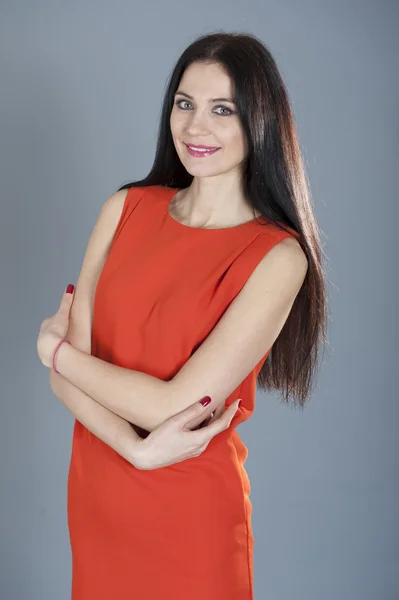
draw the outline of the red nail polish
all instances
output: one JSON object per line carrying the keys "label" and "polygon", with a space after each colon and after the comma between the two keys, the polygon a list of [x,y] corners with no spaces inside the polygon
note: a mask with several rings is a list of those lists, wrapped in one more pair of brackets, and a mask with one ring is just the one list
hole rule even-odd
{"label": "red nail polish", "polygon": [[68,293],[72,294],[74,290],[74,285],[72,284],[70,284],[67,286],[66,293]]}
{"label": "red nail polish", "polygon": [[208,405],[211,401],[211,398],[208,396],[207,396],[203,398],[200,402],[204,407]]}

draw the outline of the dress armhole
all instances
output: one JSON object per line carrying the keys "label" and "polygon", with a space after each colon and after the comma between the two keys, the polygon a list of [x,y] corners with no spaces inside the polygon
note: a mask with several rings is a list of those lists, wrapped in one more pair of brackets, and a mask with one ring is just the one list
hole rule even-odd
{"label": "dress armhole", "polygon": [[291,233],[276,228],[271,231],[258,234],[239,254],[232,263],[229,269],[229,277],[234,287],[234,298],[242,289],[257,266],[267,253],[277,244],[287,238],[295,238],[300,242],[298,234],[294,231]]}
{"label": "dress armhole", "polygon": [[128,188],[120,218],[117,226],[115,232],[113,240],[112,245],[113,246],[131,215],[134,210],[144,195],[146,189],[142,187],[131,187]]}

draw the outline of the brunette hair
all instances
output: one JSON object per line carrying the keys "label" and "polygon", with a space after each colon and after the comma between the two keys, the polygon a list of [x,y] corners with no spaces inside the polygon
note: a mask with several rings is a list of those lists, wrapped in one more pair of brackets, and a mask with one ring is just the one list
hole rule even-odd
{"label": "brunette hair", "polygon": [[248,157],[243,174],[243,190],[253,208],[282,229],[286,225],[299,234],[299,241],[308,259],[307,274],[286,321],[258,375],[257,386],[266,391],[279,390],[283,401],[289,404],[292,398],[294,406],[302,408],[310,397],[318,366],[319,348],[325,350],[328,315],[327,311],[328,299],[322,261],[324,256],[318,227],[313,210],[311,195],[298,141],[296,129],[288,94],[275,60],[268,49],[256,36],[246,33],[219,31],[196,38],[182,53],[169,77],[162,107],[155,158],[150,172],[144,179],[122,185],[119,190],[135,187],[158,185],[180,188],[188,188],[193,179],[182,164],[175,148],[170,129],[170,114],[173,107],[174,97],[184,72],[190,64],[199,62],[216,63],[223,67],[234,83],[237,113],[242,123],[248,141]]}

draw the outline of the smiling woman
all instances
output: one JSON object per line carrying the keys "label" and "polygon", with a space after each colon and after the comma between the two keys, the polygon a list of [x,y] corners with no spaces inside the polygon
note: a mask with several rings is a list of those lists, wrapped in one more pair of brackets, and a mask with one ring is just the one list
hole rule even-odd
{"label": "smiling woman", "polygon": [[[225,219],[226,213],[227,194],[229,194],[229,214],[234,214],[234,202],[238,213],[241,206],[245,204],[245,195],[240,189],[240,170],[247,153],[247,143],[241,121],[235,109],[234,84],[226,69],[216,62],[196,61],[187,67],[181,79],[178,90],[174,94],[174,101],[170,116],[170,125],[173,142],[180,160],[187,170],[194,178],[194,187],[191,186],[191,192],[197,196],[191,200],[197,211],[205,202],[207,212],[219,210]],[[219,175],[219,181],[216,188],[208,191],[208,183],[204,177]],[[198,185],[207,192],[200,195]],[[208,196],[207,203],[204,195]],[[215,196],[217,191],[218,201]]]}
{"label": "smiling woman", "polygon": [[[68,518],[73,562],[72,600],[130,600],[133,596],[147,600],[253,600],[253,560],[254,538],[251,519],[250,483],[244,465],[248,452],[236,430],[238,424],[250,418],[255,408],[256,386],[281,391],[286,402],[292,397],[300,407],[308,400],[319,342],[325,340],[326,298],[321,261],[321,248],[287,94],[272,55],[256,37],[246,34],[215,33],[199,38],[184,51],[173,70],[164,99],[156,157],[151,171],[145,179],[124,185],[118,190],[119,216],[106,221],[102,219],[95,237],[103,249],[104,261],[90,243],[89,255],[93,257],[92,275],[86,274],[76,291],[81,313],[92,316],[92,331],[85,330],[85,344],[90,342],[91,354],[75,364],[75,375],[97,403],[148,434],[140,447],[142,463],[133,464],[76,419],[68,483]],[[210,423],[195,432],[177,427],[182,413],[206,395],[213,400],[191,425],[196,426],[207,416],[230,408],[239,397],[243,401],[229,424],[217,433]],[[126,437],[126,423],[103,414],[118,441]],[[148,468],[156,439],[157,461],[162,464],[162,442],[170,460],[163,468]],[[66,374],[75,350],[65,343],[58,359]],[[203,451],[184,461],[194,435],[204,437]]]}

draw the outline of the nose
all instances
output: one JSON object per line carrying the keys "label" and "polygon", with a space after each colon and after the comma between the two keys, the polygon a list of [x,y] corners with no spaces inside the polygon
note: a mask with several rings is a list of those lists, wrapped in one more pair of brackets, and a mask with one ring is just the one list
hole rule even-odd
{"label": "nose", "polygon": [[193,136],[190,138],[193,139],[197,135],[204,135],[209,133],[209,129],[208,124],[206,111],[194,111],[190,111],[189,117],[186,128],[189,136]]}

